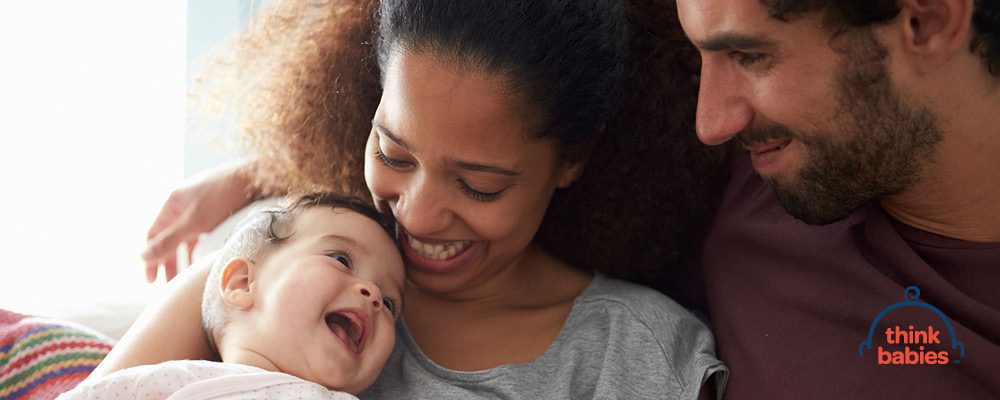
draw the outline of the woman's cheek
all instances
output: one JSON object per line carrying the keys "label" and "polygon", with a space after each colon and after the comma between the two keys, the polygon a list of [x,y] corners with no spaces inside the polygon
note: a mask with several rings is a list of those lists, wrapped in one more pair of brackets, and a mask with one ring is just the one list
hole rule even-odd
{"label": "woman's cheek", "polygon": [[[519,240],[519,242],[528,242],[533,235],[533,231],[529,231],[534,222],[524,220],[525,215],[514,210],[503,208],[485,209],[481,207],[473,207],[474,209],[466,209],[462,214],[469,215],[469,218],[464,218],[480,236],[486,239],[495,241],[515,239],[519,236],[529,236],[528,240]],[[473,203],[478,205],[481,203]]]}
{"label": "woman's cheek", "polygon": [[379,166],[376,164],[379,163],[375,159],[375,133],[370,134],[366,144],[364,160],[364,172],[366,184],[370,192],[375,196],[375,194],[376,170]]}
{"label": "woman's cheek", "polygon": [[386,171],[378,171],[379,167],[375,166],[374,168],[370,167],[366,167],[366,184],[372,196],[373,203],[380,212],[384,213],[388,213],[392,211],[390,207],[390,201],[394,201],[397,196],[393,194],[391,183],[390,185],[391,178],[386,176]]}

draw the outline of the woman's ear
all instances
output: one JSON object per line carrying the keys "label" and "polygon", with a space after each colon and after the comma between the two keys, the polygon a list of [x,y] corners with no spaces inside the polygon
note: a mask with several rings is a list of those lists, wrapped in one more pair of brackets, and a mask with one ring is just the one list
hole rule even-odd
{"label": "woman's ear", "polygon": [[968,44],[971,34],[971,18],[974,6],[974,0],[900,0],[899,5],[901,22],[902,46],[906,56],[912,57],[921,72],[930,72],[946,64],[959,51],[968,51]]}
{"label": "woman's ear", "polygon": [[222,299],[227,304],[242,310],[246,310],[252,307],[254,302],[252,294],[252,290],[250,270],[254,265],[253,261],[242,257],[238,257],[229,261],[223,269],[220,281],[220,289],[222,293]]}
{"label": "woman's ear", "polygon": [[562,165],[562,171],[557,180],[556,188],[565,188],[569,186],[578,179],[580,175],[581,175],[586,163],[583,161],[576,161],[574,162],[567,162]]}
{"label": "woman's ear", "polygon": [[[583,171],[590,156],[594,149],[593,147],[590,147],[583,156],[575,161],[567,161],[560,164],[562,169],[560,174],[558,177],[556,187],[561,189],[569,186],[579,178]],[[598,127],[594,140],[595,143],[600,141],[600,137],[603,136],[606,126],[604,123]]]}

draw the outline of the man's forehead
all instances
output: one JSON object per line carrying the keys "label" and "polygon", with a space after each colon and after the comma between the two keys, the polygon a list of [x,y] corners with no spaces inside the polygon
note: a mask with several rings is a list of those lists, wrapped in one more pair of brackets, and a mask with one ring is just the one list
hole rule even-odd
{"label": "man's forehead", "polygon": [[685,32],[690,40],[701,48],[705,43],[723,36],[733,39],[765,36],[779,22],[769,16],[767,6],[758,0],[678,0],[677,4],[680,21]]}

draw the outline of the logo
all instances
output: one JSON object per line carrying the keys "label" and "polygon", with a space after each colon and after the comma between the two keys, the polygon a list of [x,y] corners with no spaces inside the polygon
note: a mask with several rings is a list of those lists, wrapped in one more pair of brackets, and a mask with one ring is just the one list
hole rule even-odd
{"label": "logo", "polygon": [[[959,364],[964,355],[964,344],[957,340],[952,324],[945,314],[938,308],[919,299],[921,290],[916,286],[908,286],[904,291],[904,300],[891,305],[882,310],[874,319],[869,329],[867,338],[859,344],[859,358],[863,358],[865,350],[872,350],[873,340],[877,337],[880,343],[883,337],[887,346],[878,346],[876,350],[877,364],[882,365],[946,365],[950,363]],[[937,315],[946,327],[948,336],[942,336],[943,331],[937,329],[933,326],[897,325],[876,332],[879,322],[889,313],[895,310],[910,307],[926,309]],[[942,346],[942,342],[950,339],[950,349]]]}

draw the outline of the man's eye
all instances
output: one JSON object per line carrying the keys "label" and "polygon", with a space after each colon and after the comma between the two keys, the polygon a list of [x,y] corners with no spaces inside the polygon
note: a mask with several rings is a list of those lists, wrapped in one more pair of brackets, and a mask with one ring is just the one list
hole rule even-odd
{"label": "man's eye", "polygon": [[759,63],[765,59],[766,55],[762,53],[754,53],[738,52],[734,52],[731,56],[742,66],[748,67]]}
{"label": "man's eye", "polygon": [[338,251],[339,252],[334,252],[327,255],[344,266],[349,269],[353,269],[351,257],[347,253]]}

